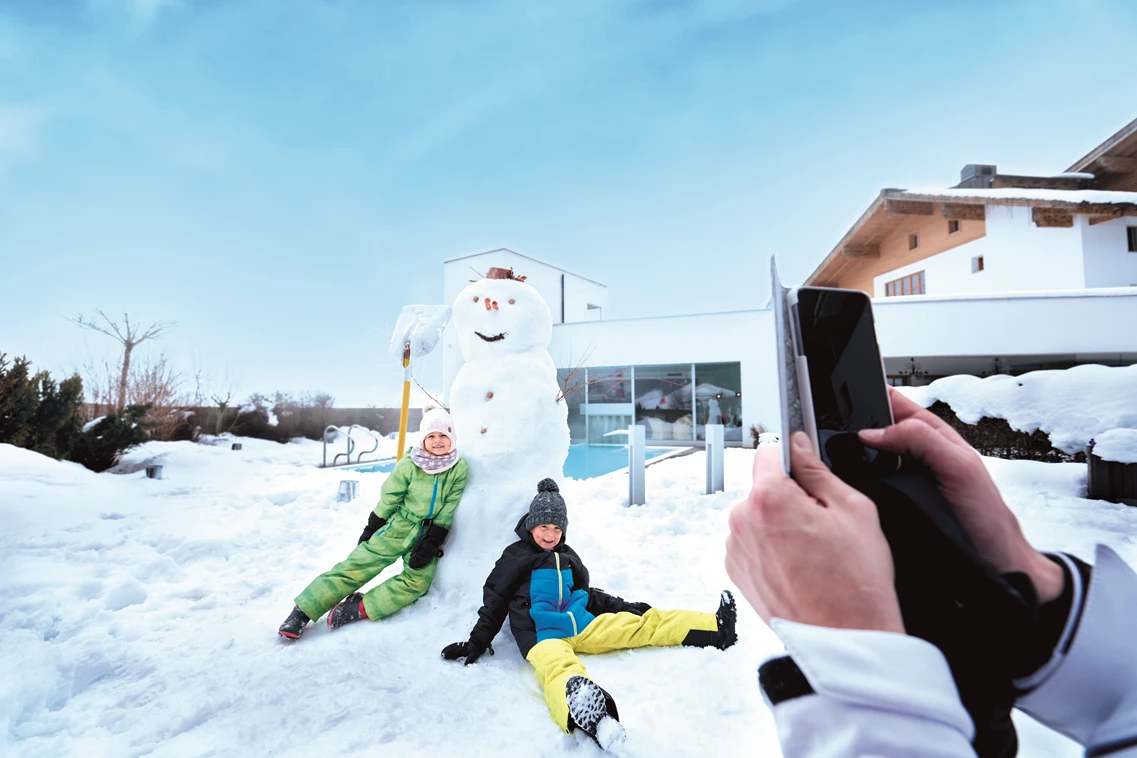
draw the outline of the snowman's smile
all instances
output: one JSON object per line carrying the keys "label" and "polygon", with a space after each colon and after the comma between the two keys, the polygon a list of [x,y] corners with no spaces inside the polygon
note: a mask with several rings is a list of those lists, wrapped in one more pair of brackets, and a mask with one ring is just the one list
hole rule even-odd
{"label": "snowman's smile", "polygon": [[483,340],[487,342],[492,342],[499,341],[504,339],[506,335],[505,333],[500,333],[496,335],[492,336],[488,336],[484,335],[479,332],[475,331],[475,334]]}

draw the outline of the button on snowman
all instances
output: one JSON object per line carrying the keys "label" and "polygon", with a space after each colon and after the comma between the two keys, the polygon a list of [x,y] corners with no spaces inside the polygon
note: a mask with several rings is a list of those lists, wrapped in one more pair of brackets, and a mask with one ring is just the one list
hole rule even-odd
{"label": "button on snowman", "polygon": [[439,581],[452,590],[466,573],[478,588],[504,546],[516,539],[513,529],[536,493],[536,484],[545,477],[561,481],[569,444],[566,402],[559,399],[561,389],[548,347],[552,334],[552,319],[548,306],[536,290],[509,269],[491,268],[486,277],[466,287],[454,302],[452,319],[464,361],[452,384],[449,398],[460,453],[468,464],[468,481],[456,515],[454,538],[439,566]]}

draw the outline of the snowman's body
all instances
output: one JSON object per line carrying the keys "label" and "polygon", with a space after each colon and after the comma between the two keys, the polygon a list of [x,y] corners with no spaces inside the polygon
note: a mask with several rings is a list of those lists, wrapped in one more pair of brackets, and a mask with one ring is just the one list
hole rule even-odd
{"label": "snowman's body", "polygon": [[548,305],[530,285],[511,279],[483,279],[465,288],[453,305],[453,319],[464,361],[452,384],[449,398],[460,454],[468,464],[467,484],[455,518],[453,533],[435,581],[445,593],[460,589],[466,596],[479,589],[503,548],[516,539],[513,529],[537,492],[536,485],[543,477],[561,481],[569,444],[566,402],[562,400],[555,366],[547,350],[553,327]]}

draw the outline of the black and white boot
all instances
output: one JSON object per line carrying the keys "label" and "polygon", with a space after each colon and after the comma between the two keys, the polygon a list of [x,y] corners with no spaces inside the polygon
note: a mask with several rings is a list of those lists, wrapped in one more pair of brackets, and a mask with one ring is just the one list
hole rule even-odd
{"label": "black and white boot", "polygon": [[720,595],[720,604],[716,614],[716,619],[718,623],[718,632],[715,646],[724,651],[735,644],[738,638],[736,630],[737,607],[732,593],[728,590],[723,590]]}
{"label": "black and white boot", "polygon": [[569,713],[569,729],[579,728],[588,735],[605,751],[624,742],[627,734],[619,721],[615,704],[610,695],[592,681],[583,676],[574,675],[566,682],[566,696]]}
{"label": "black and white boot", "polygon": [[327,622],[330,629],[336,629],[347,623],[366,618],[366,614],[361,611],[362,594],[358,592],[353,592],[346,597],[329,612]]}
{"label": "black and white boot", "polygon": [[291,612],[284,622],[279,628],[278,633],[281,637],[290,640],[298,639],[303,633],[305,627],[310,622],[310,618],[295,605]]}

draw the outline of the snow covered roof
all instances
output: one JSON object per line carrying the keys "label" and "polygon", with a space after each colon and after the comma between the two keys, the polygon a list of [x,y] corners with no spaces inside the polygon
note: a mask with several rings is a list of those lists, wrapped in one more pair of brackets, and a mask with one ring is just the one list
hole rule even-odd
{"label": "snow covered roof", "polygon": [[998,188],[963,188],[915,190],[885,188],[807,279],[806,284],[821,285],[834,283],[861,259],[879,259],[881,242],[894,232],[899,225],[911,223],[913,217],[930,217],[940,214],[944,219],[985,220],[987,206],[1026,206],[1042,213],[1065,218],[1053,223],[1044,223],[1044,219],[1036,219],[1039,225],[1070,226],[1070,215],[1087,215],[1102,220],[1124,216],[1137,216],[1137,192],[1098,190],[1075,190],[1002,187]]}
{"label": "snow covered roof", "polygon": [[1087,204],[1120,206],[1137,205],[1137,192],[1097,190],[1068,190],[1003,187],[987,189],[977,188],[962,188],[917,190],[884,190],[878,200],[891,198],[917,201],[975,203],[990,205],[1020,205],[1036,207],[1062,207],[1079,213],[1079,207]]}

